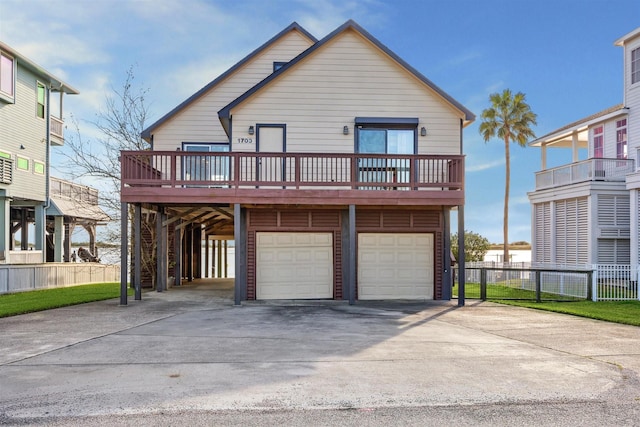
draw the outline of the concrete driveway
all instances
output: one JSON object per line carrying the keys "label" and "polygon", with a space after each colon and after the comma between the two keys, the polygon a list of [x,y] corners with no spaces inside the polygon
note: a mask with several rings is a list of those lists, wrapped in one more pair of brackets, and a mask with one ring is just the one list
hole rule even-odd
{"label": "concrete driveway", "polygon": [[95,425],[420,425],[640,425],[640,328],[470,300],[463,309],[452,303],[362,303],[352,306],[339,302],[297,304],[251,303],[235,308],[230,297],[230,281],[216,284],[190,285],[163,293],[150,292],[123,308],[113,300],[0,319],[0,424]]}

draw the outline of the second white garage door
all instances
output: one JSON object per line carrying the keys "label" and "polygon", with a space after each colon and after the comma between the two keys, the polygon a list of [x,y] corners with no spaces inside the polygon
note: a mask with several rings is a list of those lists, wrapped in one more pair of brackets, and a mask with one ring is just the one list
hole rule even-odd
{"label": "second white garage door", "polygon": [[427,233],[358,233],[358,299],[433,299],[434,279],[434,239],[433,234]]}
{"label": "second white garage door", "polygon": [[256,299],[317,299],[333,297],[333,233],[303,233],[257,232],[256,237]]}

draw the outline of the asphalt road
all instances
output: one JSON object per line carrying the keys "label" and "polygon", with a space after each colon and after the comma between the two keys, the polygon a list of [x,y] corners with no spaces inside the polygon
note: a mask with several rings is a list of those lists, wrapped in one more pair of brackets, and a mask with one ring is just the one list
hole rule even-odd
{"label": "asphalt road", "polygon": [[349,425],[600,426],[640,426],[640,328],[470,300],[464,308],[452,303],[361,303],[351,306],[341,302],[248,304],[233,307],[229,282],[186,286],[163,293],[145,293],[141,302],[132,301],[124,308],[113,300],[0,319],[0,425],[168,425]]}

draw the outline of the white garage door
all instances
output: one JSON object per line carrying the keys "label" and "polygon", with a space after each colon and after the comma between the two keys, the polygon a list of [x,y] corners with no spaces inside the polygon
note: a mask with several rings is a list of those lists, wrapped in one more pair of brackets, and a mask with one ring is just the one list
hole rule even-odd
{"label": "white garage door", "polygon": [[397,234],[385,233],[358,233],[358,299],[433,299],[434,279],[434,268],[433,264],[434,239],[433,234],[427,233]]}
{"label": "white garage door", "polygon": [[333,233],[300,233],[258,232],[256,236],[256,299],[310,299],[333,298]]}

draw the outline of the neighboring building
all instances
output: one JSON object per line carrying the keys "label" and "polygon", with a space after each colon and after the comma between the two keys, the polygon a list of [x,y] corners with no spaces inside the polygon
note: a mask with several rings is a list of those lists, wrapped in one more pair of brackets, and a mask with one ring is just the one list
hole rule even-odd
{"label": "neighboring building", "polygon": [[[151,143],[152,151],[121,152],[123,213],[133,204],[135,214],[134,283],[140,284],[140,262],[136,262],[150,246],[138,243],[149,237],[139,232],[141,215],[156,215],[157,286],[160,291],[175,268],[178,285],[181,277],[197,277],[203,263],[200,254],[201,241],[234,239],[236,256],[235,301],[259,299],[411,299],[450,299],[450,251],[450,210],[460,207],[458,229],[463,229],[464,182],[463,128],[475,119],[474,115],[355,23],[350,20],[319,41],[295,22],[145,130],[142,136]],[[127,252],[128,239],[125,233],[122,242],[123,253]]]}
{"label": "neighboring building", "polygon": [[[528,145],[542,147],[542,170],[536,173],[536,189],[528,195],[532,206],[532,262],[572,265],[597,264],[614,264],[637,265],[639,260],[640,173],[637,168],[640,145],[640,27],[616,41],[615,45],[623,47],[624,91],[623,103],[563,127],[533,141]],[[546,163],[546,148],[557,148],[572,149],[573,163],[548,169]],[[581,161],[578,154],[580,149],[586,149],[589,158]]]}
{"label": "neighboring building", "polygon": [[[86,187],[50,178],[50,149],[64,144],[64,126],[62,115],[64,94],[78,94],[78,91],[4,43],[0,42],[0,264],[19,264],[69,260],[70,229],[76,222],[86,227],[91,235],[95,236],[95,223],[109,219],[97,206],[97,193],[95,189],[95,200],[79,197],[86,192]],[[85,218],[87,211],[80,206],[87,207],[95,201],[95,206],[89,208],[94,218]],[[35,235],[29,236],[30,228]],[[65,254],[63,246],[68,247]]]}

